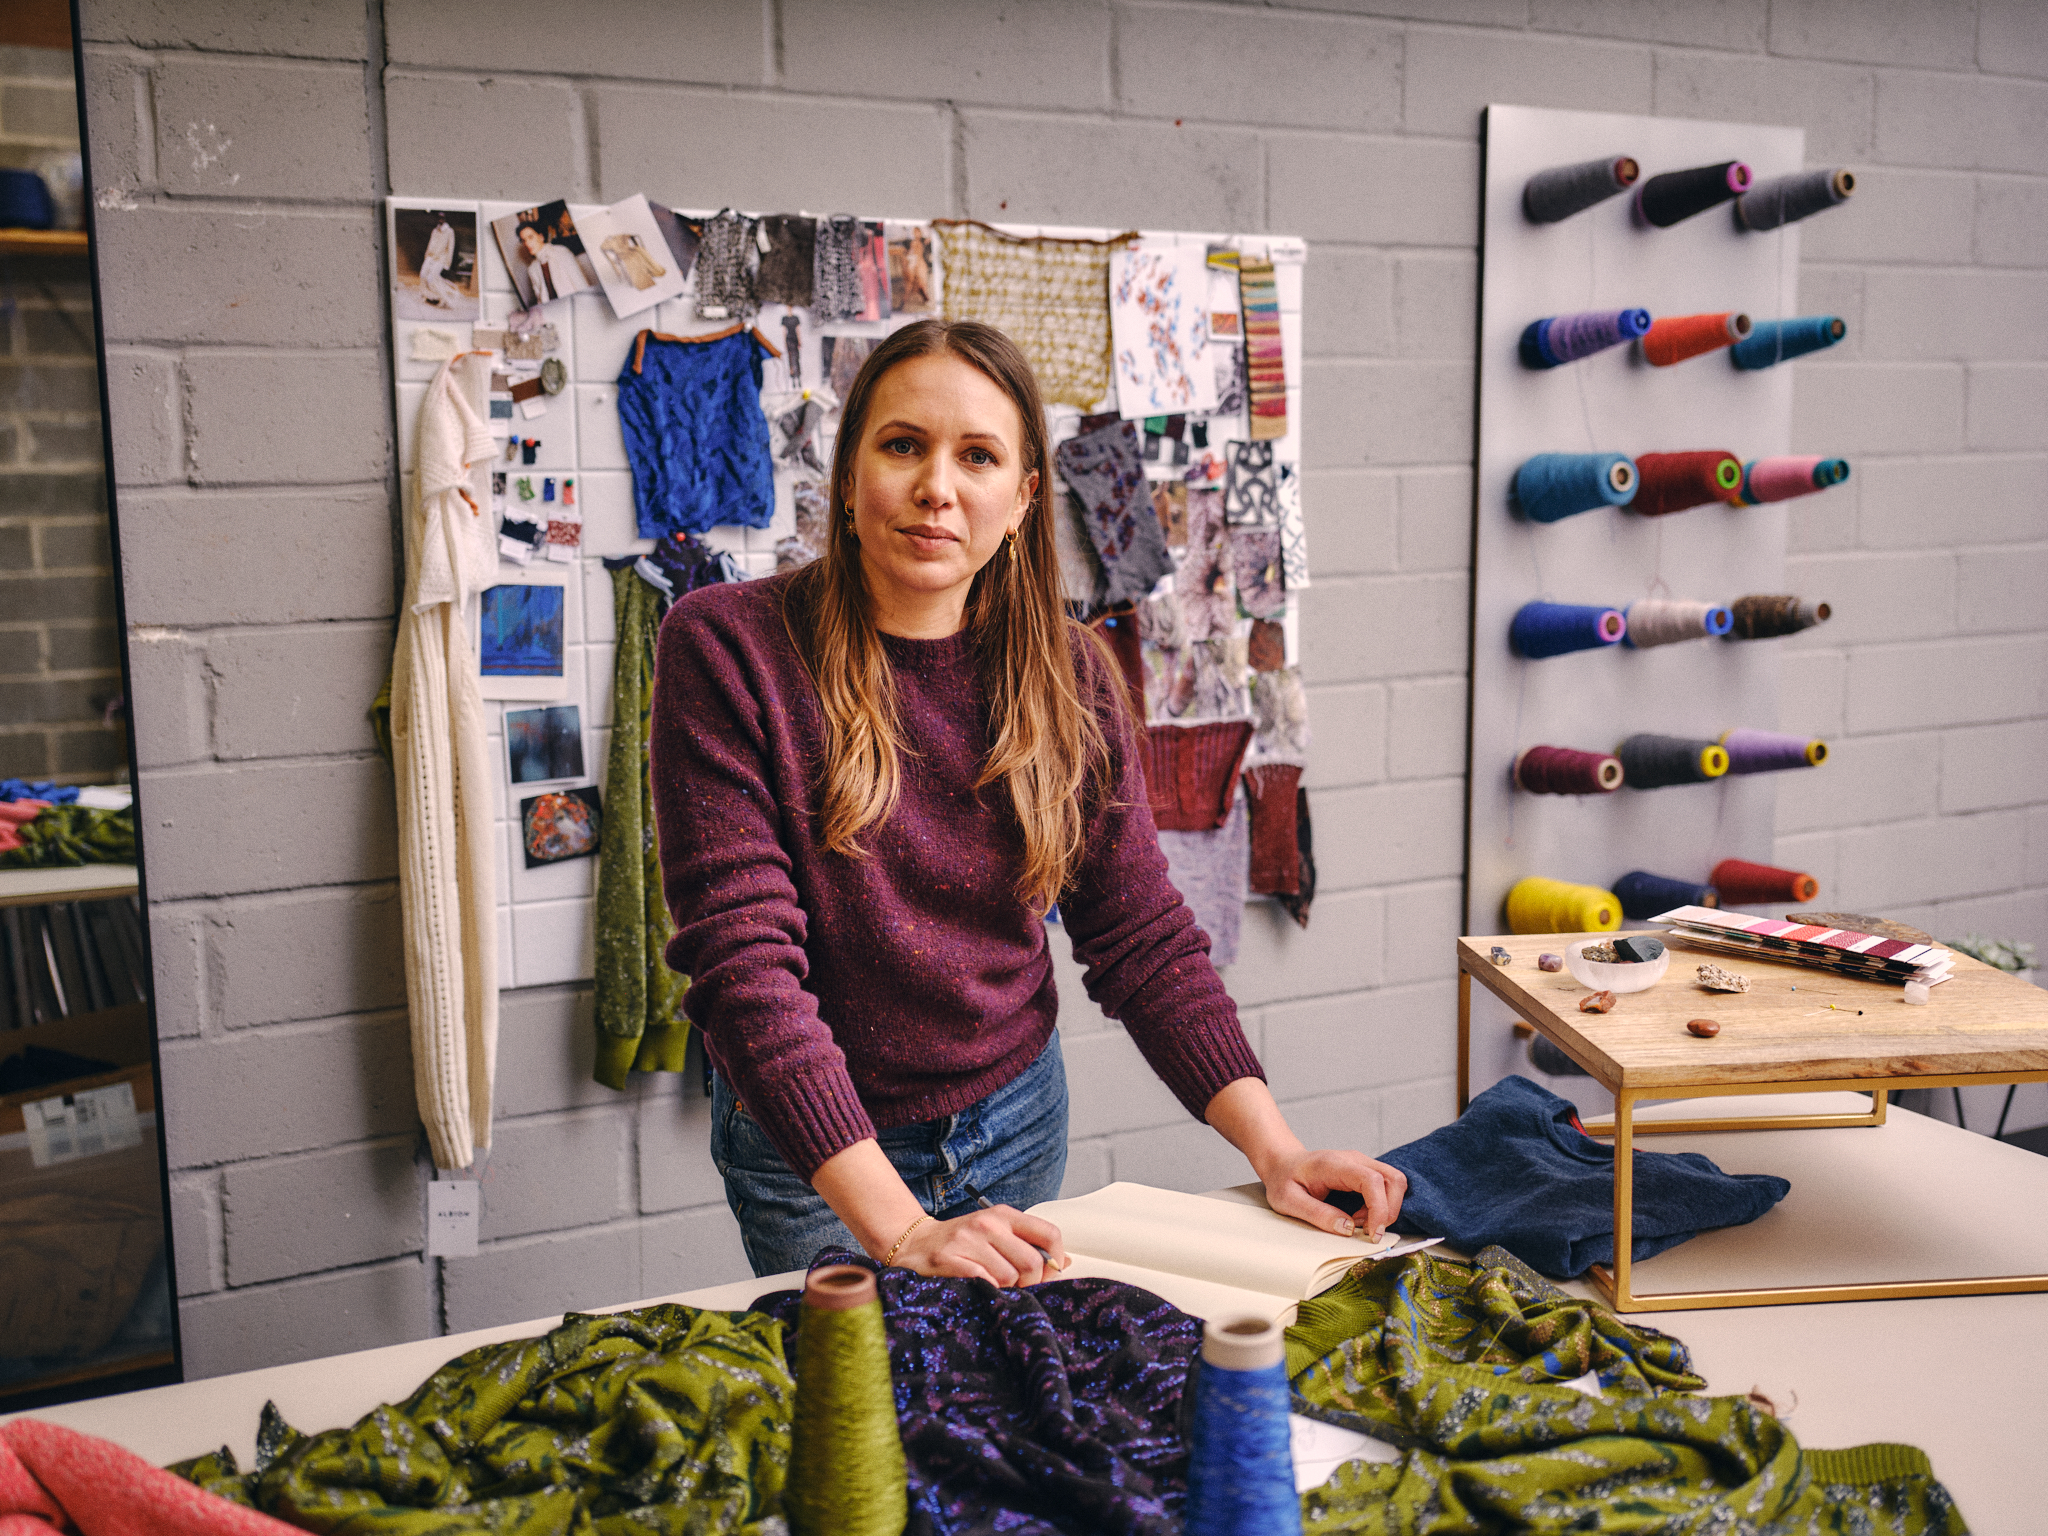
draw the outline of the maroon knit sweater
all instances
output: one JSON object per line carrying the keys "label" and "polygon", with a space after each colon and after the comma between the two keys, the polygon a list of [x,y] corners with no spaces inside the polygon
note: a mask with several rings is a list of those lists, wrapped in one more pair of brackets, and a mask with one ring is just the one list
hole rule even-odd
{"label": "maroon knit sweater", "polygon": [[[665,898],[678,926],[666,959],[692,980],[684,1004],[711,1057],[794,1171],[808,1179],[826,1159],[877,1130],[954,1114],[1014,1079],[1037,1058],[1054,1029],[1058,1002],[1044,924],[1014,893],[1023,840],[1001,787],[972,788],[989,746],[987,707],[966,634],[929,642],[883,637],[895,672],[903,742],[902,795],[890,819],[862,835],[865,859],[823,848],[816,781],[828,737],[821,707],[780,614],[787,576],[702,589],[678,600],[661,628],[650,732],[651,768]],[[1083,865],[1060,907],[1092,998],[1126,1026],[1148,1062],[1196,1118],[1228,1082],[1263,1074],[1207,952],[1208,942],[1166,876],[1119,680],[1091,646],[1076,640],[1084,690],[1110,739],[1114,794],[1090,796]]]}

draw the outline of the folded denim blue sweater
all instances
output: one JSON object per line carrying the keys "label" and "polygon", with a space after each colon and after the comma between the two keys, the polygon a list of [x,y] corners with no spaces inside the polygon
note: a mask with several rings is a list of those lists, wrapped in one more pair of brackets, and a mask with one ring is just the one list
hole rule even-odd
{"label": "folded denim blue sweater", "polygon": [[[1571,1278],[1613,1258],[1613,1149],[1574,1126],[1574,1104],[1519,1076],[1510,1076],[1474,1099],[1460,1119],[1382,1156],[1381,1161],[1400,1169],[1409,1181],[1397,1230],[1443,1237],[1467,1254],[1496,1243],[1548,1275]],[[1639,1261],[1688,1240],[1702,1230],[1744,1224],[1762,1215],[1789,1192],[1789,1182],[1773,1175],[1728,1175],[1702,1154],[1637,1151],[1634,1157],[1632,1258]]]}

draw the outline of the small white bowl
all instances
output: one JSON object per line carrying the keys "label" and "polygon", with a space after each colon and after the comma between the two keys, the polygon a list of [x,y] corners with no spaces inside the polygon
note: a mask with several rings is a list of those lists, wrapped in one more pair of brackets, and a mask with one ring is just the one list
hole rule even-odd
{"label": "small white bowl", "polygon": [[[1672,957],[1667,943],[1664,951],[1657,959],[1645,962],[1596,962],[1585,959],[1582,951],[1591,944],[1607,942],[1626,935],[1617,934],[1600,939],[1580,940],[1567,946],[1564,953],[1567,969],[1581,984],[1596,991],[1610,991],[1618,995],[1643,991],[1656,984],[1667,972]],[[1644,934],[1650,937],[1663,937],[1655,934]]]}

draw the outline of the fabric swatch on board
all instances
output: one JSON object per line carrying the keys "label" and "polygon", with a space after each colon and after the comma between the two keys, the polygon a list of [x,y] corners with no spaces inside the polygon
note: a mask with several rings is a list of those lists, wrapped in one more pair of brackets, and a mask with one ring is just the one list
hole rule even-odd
{"label": "fabric swatch on board", "polygon": [[1249,383],[1245,359],[1245,350],[1242,344],[1212,343],[1210,350],[1216,376],[1216,405],[1206,415],[1212,419],[1228,423],[1228,418],[1242,418],[1246,416],[1249,402]]}
{"label": "fabric swatch on board", "polygon": [[1183,549],[1187,543],[1187,502],[1188,488],[1184,481],[1175,480],[1155,483],[1151,489],[1154,511],[1158,518],[1166,545],[1170,549]]}
{"label": "fabric swatch on board", "polygon": [[1148,698],[1156,696],[1155,714],[1189,722],[1245,719],[1252,709],[1246,691],[1247,671],[1242,643],[1232,636],[1220,639],[1195,641],[1177,650],[1157,652],[1162,670],[1148,686]]}
{"label": "fabric swatch on board", "polygon": [[1280,670],[1286,666],[1284,628],[1279,624],[1265,619],[1254,622],[1248,644],[1248,664],[1252,671],[1261,673]]}
{"label": "fabric swatch on board", "polygon": [[1244,256],[1240,262],[1240,279],[1244,316],[1246,360],[1249,383],[1250,432],[1254,441],[1284,438],[1288,431],[1285,370],[1277,288],[1272,262],[1262,257]]}
{"label": "fabric swatch on board", "polygon": [[1233,528],[1230,533],[1232,566],[1240,607],[1244,613],[1256,619],[1273,619],[1286,612],[1287,594],[1281,579],[1281,534],[1277,527]]}
{"label": "fabric swatch on board", "polygon": [[1224,513],[1227,522],[1234,526],[1277,524],[1279,518],[1278,475],[1271,443],[1237,442],[1227,446],[1228,471],[1224,493]]}
{"label": "fabric swatch on board", "polygon": [[1106,643],[1126,684],[1134,726],[1143,726],[1147,708],[1144,668],[1136,605],[1125,603],[1097,617],[1090,626]]}
{"label": "fabric swatch on board", "polygon": [[1177,649],[1188,643],[1183,610],[1176,596],[1169,594],[1146,599],[1137,606],[1138,623],[1140,638],[1149,644],[1168,649]]}
{"label": "fabric swatch on board", "polygon": [[681,531],[700,532],[723,523],[765,528],[772,518],[774,498],[768,427],[759,403],[764,358],[771,350],[755,331],[736,328],[709,338],[680,341],[643,330],[617,380],[619,421],[633,475],[639,537],[654,538]]}
{"label": "fabric swatch on board", "polygon": [[1087,527],[1087,514],[1079,499],[1070,492],[1063,492],[1053,498],[1055,552],[1065,601],[1076,608],[1084,618],[1097,612],[1106,604],[1107,578]]}
{"label": "fabric swatch on board", "polygon": [[1298,667],[1255,673],[1250,683],[1252,712],[1256,727],[1254,751],[1256,761],[1289,761],[1305,766],[1310,737],[1306,695]]}
{"label": "fabric swatch on board", "polygon": [[1129,232],[1104,241],[1013,236],[973,221],[937,220],[933,225],[942,249],[944,318],[983,320],[1005,331],[1030,360],[1045,401],[1087,410],[1106,399],[1112,383],[1108,272],[1112,253],[1135,235]]}
{"label": "fabric swatch on board", "polygon": [[820,322],[851,320],[859,314],[863,303],[859,267],[859,244],[865,237],[865,226],[850,214],[837,214],[817,221],[814,228],[813,319]]}
{"label": "fabric swatch on board", "polygon": [[1296,824],[1297,794],[1302,768],[1291,764],[1269,763],[1245,770],[1243,778],[1250,809],[1249,889],[1256,894],[1298,896],[1300,887],[1300,854]]}
{"label": "fabric swatch on board", "polygon": [[768,247],[760,256],[754,289],[757,300],[801,309],[812,306],[815,255],[816,219],[797,215],[781,214],[765,216],[760,222],[760,237]]}
{"label": "fabric swatch on board", "polygon": [[1276,491],[1277,519],[1280,534],[1283,582],[1288,592],[1297,593],[1307,588],[1310,581],[1301,496],[1301,479],[1299,465],[1283,462],[1278,467],[1278,483]]}
{"label": "fabric swatch on board", "polygon": [[1435,1250],[1357,1266],[1332,1289],[1304,1303],[1286,1335],[1286,1362],[1299,1412],[1402,1449],[1390,1459],[1355,1459],[1302,1498],[1304,1536],[1481,1528],[1504,1532],[1855,1532],[1859,1536],[1964,1536],[1963,1518],[1924,1453],[1904,1445],[1867,1445],[1844,1450],[1802,1449],[1785,1425],[1747,1396],[1707,1397],[1684,1344],[1550,1284],[1501,1247],[1492,1246],[1465,1263]]}
{"label": "fabric swatch on board", "polygon": [[611,570],[617,626],[606,812],[601,826],[595,910],[595,1018],[597,1029],[595,1080],[615,1089],[626,1089],[630,1072],[683,1071],[690,1026],[682,1010],[688,979],[670,970],[663,955],[675,928],[662,893],[646,734],[652,699],[657,634],[668,605],[665,596],[634,570],[638,557],[628,554]]}
{"label": "fabric swatch on board", "polygon": [[821,340],[821,376],[825,385],[838,400],[843,402],[849,395],[861,369],[877,344],[875,337],[828,335]]}
{"label": "fabric swatch on board", "polygon": [[1107,577],[1106,600],[1112,604],[1144,598],[1170,568],[1161,530],[1150,503],[1134,425],[1121,421],[1060,444],[1054,456],[1063,479],[1087,510],[1087,527]]}
{"label": "fabric swatch on board", "polygon": [[1182,608],[1184,633],[1188,641],[1219,637],[1234,632],[1237,617],[1231,546],[1223,513],[1223,497],[1218,491],[1191,489],[1188,493],[1188,547],[1174,578],[1174,597]]}
{"label": "fabric swatch on board", "polygon": [[759,256],[755,238],[757,222],[728,207],[704,222],[696,268],[697,295],[696,312],[700,319],[751,322],[760,307],[753,285]]}
{"label": "fabric swatch on board", "polygon": [[[1179,1530],[1185,1497],[1187,1448],[1182,1397],[1202,1336],[1202,1323],[1141,1288],[1098,1279],[1051,1280],[1033,1287],[998,1290],[981,1281],[922,1276],[904,1267],[877,1271],[909,1484],[910,1532],[942,1536],[1055,1536],[1059,1533],[1161,1533]],[[801,1318],[800,1292],[763,1295],[756,1308],[793,1331]],[[879,1267],[863,1255],[828,1248],[814,1262]]]}
{"label": "fabric swatch on board", "polygon": [[1158,725],[1147,728],[1142,744],[1148,797],[1156,825],[1162,830],[1184,831],[1213,830],[1224,826],[1237,789],[1237,780],[1253,731],[1248,721],[1221,721],[1192,726]]}
{"label": "fabric swatch on board", "polygon": [[857,267],[862,296],[860,309],[854,318],[864,321],[886,321],[892,314],[888,257],[883,225],[878,222],[863,222],[861,237],[856,240]]}
{"label": "fabric swatch on board", "polygon": [[[1613,1259],[1613,1148],[1575,1128],[1576,1106],[1523,1077],[1511,1075],[1474,1098],[1460,1119],[1380,1157],[1408,1176],[1398,1229],[1443,1237],[1468,1253],[1496,1242],[1540,1271],[1558,1278],[1576,1277]],[[1639,1263],[1706,1230],[1745,1224],[1763,1215],[1789,1193],[1790,1182],[1770,1174],[1727,1175],[1703,1154],[1638,1151],[1634,1155],[1633,1259]]]}
{"label": "fabric swatch on board", "polygon": [[1219,968],[1231,965],[1237,959],[1243,911],[1248,895],[1248,815],[1243,794],[1237,793],[1234,775],[1229,813],[1220,829],[1159,832],[1159,846],[1168,866],[1168,877],[1210,940],[1210,961]]}
{"label": "fabric swatch on board", "polygon": [[1302,929],[1308,928],[1311,908],[1316,889],[1317,873],[1313,853],[1312,827],[1308,792],[1304,787],[1296,790],[1296,829],[1299,860],[1298,889],[1295,895],[1279,894],[1276,898]]}

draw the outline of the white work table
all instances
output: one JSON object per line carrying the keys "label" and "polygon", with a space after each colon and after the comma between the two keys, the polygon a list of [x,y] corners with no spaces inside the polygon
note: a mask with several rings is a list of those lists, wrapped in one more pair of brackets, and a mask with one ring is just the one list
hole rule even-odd
{"label": "white work table", "polygon": [[[1632,1319],[1681,1339],[1716,1395],[1759,1389],[1775,1401],[1803,1446],[1834,1449],[1876,1441],[1904,1442],[1926,1451],[1976,1536],[2032,1536],[2048,1527],[2048,1510],[2033,1472],[2048,1436],[2048,1293],[1661,1312]],[[1662,1136],[1649,1151],[1703,1151],[1729,1172],[1778,1172],[1793,1181],[1792,1195],[1757,1223],[1705,1235],[1640,1265],[1645,1284],[1668,1290],[1728,1284],[1826,1284],[1835,1276],[1897,1278],[2048,1271],[2048,1160],[1894,1107],[1885,1127]],[[553,1317],[34,1411],[35,1416],[111,1440],[160,1465],[227,1444],[249,1466],[259,1411],[271,1399],[290,1424],[308,1431],[350,1424],[380,1403],[399,1401],[446,1361],[479,1345],[543,1333],[561,1321]],[[730,1310],[801,1281],[793,1273],[652,1299]],[[1771,1111],[1840,1111],[1851,1095],[1774,1096]],[[1754,1100],[1722,1099],[1705,1112],[1732,1116],[1758,1112]],[[1699,1101],[1641,1112],[1701,1114]],[[1241,1189],[1215,1192],[1219,1199],[1257,1198]]]}

